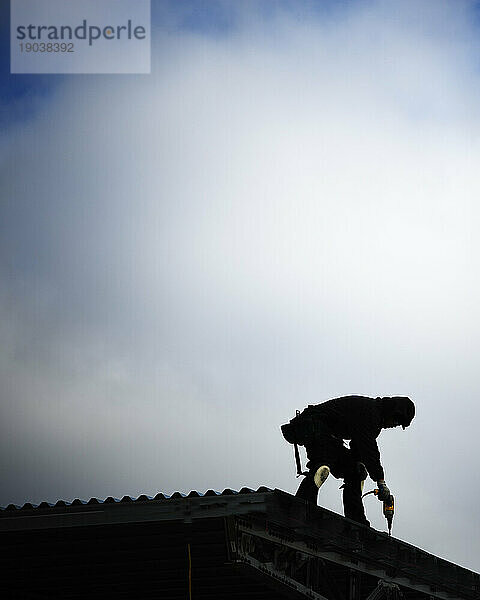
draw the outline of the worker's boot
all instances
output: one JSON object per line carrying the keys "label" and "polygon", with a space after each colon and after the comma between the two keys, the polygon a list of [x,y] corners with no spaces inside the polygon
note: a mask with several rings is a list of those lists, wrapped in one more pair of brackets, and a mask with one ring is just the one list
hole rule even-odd
{"label": "worker's boot", "polygon": [[330,469],[328,466],[324,465],[319,467],[316,471],[314,475],[314,481],[317,487],[320,488],[328,477],[330,473]]}

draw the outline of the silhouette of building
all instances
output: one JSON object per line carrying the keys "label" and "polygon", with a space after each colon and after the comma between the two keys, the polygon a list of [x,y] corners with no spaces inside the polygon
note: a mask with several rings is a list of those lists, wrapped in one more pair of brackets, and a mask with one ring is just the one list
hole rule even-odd
{"label": "silhouette of building", "polygon": [[271,600],[294,599],[331,600],[478,600],[480,596],[480,575],[436,557],[416,547],[282,492],[262,487],[255,491],[245,488],[237,492],[227,489],[220,493],[210,490],[202,495],[194,491],[185,496],[177,492],[170,497],[164,496],[113,499],[49,503],[44,502],[37,506],[28,503],[21,507],[10,505],[0,512],[0,533],[4,556],[0,581],[1,598],[42,599],[131,598],[199,600]]}

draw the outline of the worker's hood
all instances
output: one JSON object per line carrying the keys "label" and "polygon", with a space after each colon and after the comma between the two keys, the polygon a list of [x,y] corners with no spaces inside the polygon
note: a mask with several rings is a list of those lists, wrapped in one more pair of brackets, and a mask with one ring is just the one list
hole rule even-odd
{"label": "worker's hood", "polygon": [[392,397],[382,397],[382,414],[383,418],[390,418],[396,420],[404,429],[409,426],[415,415],[415,405],[409,397],[397,396]]}

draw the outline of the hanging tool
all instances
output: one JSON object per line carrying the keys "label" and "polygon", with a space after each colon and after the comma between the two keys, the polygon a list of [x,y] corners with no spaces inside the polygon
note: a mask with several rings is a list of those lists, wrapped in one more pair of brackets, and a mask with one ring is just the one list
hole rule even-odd
{"label": "hanging tool", "polygon": [[[387,499],[383,501],[383,513],[387,521],[388,529],[388,534],[390,537],[391,533],[392,525],[394,513],[394,496],[390,494],[390,495]],[[379,493],[379,489],[374,489],[362,495],[362,498],[370,494],[374,494],[377,497]]]}
{"label": "hanging tool", "polygon": [[[297,474],[296,476],[297,478],[302,475],[306,475],[308,474],[308,470],[306,471],[302,471],[301,465],[301,461],[297,442],[294,442],[294,450],[295,458],[297,469]],[[296,409],[296,417],[300,416],[300,411]]]}

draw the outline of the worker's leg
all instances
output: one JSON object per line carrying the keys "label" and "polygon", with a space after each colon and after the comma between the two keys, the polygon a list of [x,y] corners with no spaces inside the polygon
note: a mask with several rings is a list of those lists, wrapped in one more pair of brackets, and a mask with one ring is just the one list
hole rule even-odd
{"label": "worker's leg", "polygon": [[344,479],[343,494],[343,501],[345,517],[365,525],[370,525],[365,515],[362,497],[363,482],[367,475],[364,465],[361,463],[353,460],[347,466]]}
{"label": "worker's leg", "polygon": [[330,473],[330,468],[326,465],[321,465],[317,468],[312,468],[305,477],[301,483],[296,493],[296,496],[312,502],[317,503],[317,495],[318,491],[325,481]]}
{"label": "worker's leg", "polygon": [[307,456],[309,460],[307,463],[308,473],[301,483],[296,493],[296,496],[312,502],[316,504],[319,489],[329,475],[331,467],[335,467],[338,461],[338,456],[343,445],[342,441],[333,437],[327,431],[327,435],[318,436],[316,439],[306,445]]}
{"label": "worker's leg", "polygon": [[310,471],[304,478],[301,483],[295,495],[298,497],[311,502],[315,504],[317,503],[318,488],[314,481],[314,474]]}

